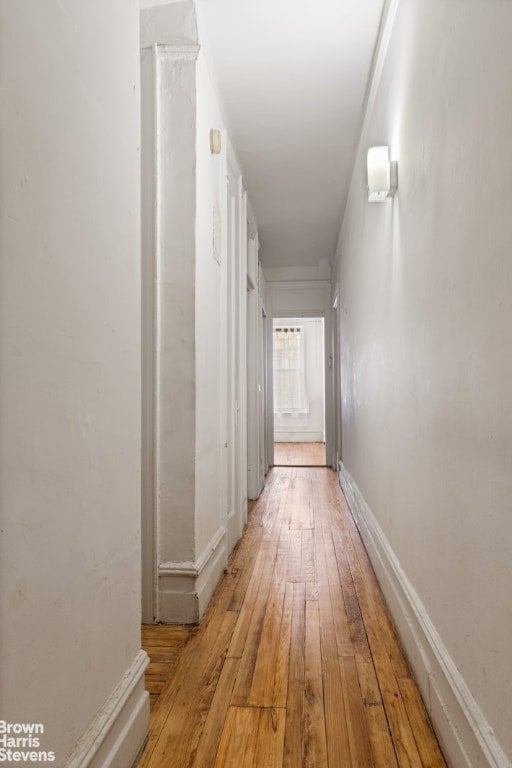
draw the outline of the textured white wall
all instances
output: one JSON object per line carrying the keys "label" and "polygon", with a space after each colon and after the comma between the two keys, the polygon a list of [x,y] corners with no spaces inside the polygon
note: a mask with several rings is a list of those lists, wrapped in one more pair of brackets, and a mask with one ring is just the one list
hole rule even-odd
{"label": "textured white wall", "polygon": [[134,0],[111,0],[107,13],[104,2],[37,3],[15,0],[0,4],[0,41],[2,80],[0,202],[1,206],[0,265],[0,383],[1,647],[2,718],[13,721],[33,721],[45,724],[44,748],[56,750],[59,766],[118,684],[140,647],[140,411],[139,96],[138,3]]}
{"label": "textured white wall", "polygon": [[158,2],[151,0],[147,3],[143,0],[141,4],[140,25],[140,44],[142,49],[155,43],[169,45],[185,45],[196,44],[198,40],[198,33],[194,3],[190,0],[164,0],[164,2]]}
{"label": "textured white wall", "polygon": [[[340,264],[343,425],[343,461],[358,485],[482,713],[509,756],[512,752],[510,713],[512,610],[510,587],[512,579],[512,402],[510,349],[512,344],[511,177],[508,155],[512,109],[510,82],[512,5],[498,1],[439,0],[435,3],[401,0],[375,100],[357,161],[342,231]],[[399,185],[396,199],[379,205],[366,202],[365,156],[368,146],[387,142],[398,163]]]}
{"label": "textured white wall", "polygon": [[[244,400],[245,365],[247,272],[246,251],[247,207],[244,200],[243,182],[238,164],[230,146],[211,67],[202,45],[197,63],[196,78],[197,107],[196,136],[196,455],[196,546],[199,557],[211,549],[210,542],[225,532],[202,604],[206,605],[225,562],[226,556],[239,538],[246,520],[247,492],[246,444],[247,418]],[[222,134],[221,152],[218,156],[210,153],[210,129],[220,130]],[[233,222],[228,214],[231,193],[234,199]],[[228,393],[228,376],[231,382],[232,394],[231,402]],[[231,236],[232,251],[228,254],[228,240]],[[231,495],[226,486],[232,477]],[[226,472],[227,463],[231,461],[231,472]],[[229,173],[231,184],[226,180]]]}
{"label": "textured white wall", "polygon": [[273,317],[311,316],[315,315],[323,316],[327,310],[330,287],[326,281],[310,281],[306,280],[296,281],[272,281],[267,277],[268,294],[272,309]]}
{"label": "textured white wall", "polygon": [[[221,500],[223,496],[221,458],[227,460],[221,447],[224,435],[221,415],[224,409],[223,400],[227,395],[225,388],[221,388],[225,358],[221,353],[222,313],[226,311],[226,296],[222,291],[221,271],[225,269],[226,251],[226,140],[223,136],[223,151],[221,155],[212,155],[210,151],[209,132],[211,128],[223,131],[224,127],[204,58],[201,54],[197,64],[196,201],[196,381],[196,516],[198,552],[202,552],[219,527],[226,525],[226,509],[222,509]],[[217,258],[213,254],[213,239],[214,217],[217,221],[216,249],[218,249]]]}

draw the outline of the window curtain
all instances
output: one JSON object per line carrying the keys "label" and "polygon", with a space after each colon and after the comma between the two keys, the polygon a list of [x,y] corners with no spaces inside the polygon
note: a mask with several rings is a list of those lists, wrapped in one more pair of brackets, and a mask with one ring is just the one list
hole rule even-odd
{"label": "window curtain", "polygon": [[274,328],[273,360],[274,364],[274,409],[276,413],[307,413],[309,409],[306,386],[304,338],[304,327],[298,326],[287,326]]}

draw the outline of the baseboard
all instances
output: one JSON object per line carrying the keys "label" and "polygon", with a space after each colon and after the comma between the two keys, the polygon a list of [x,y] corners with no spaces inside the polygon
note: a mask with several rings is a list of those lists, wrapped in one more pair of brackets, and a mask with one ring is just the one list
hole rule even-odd
{"label": "baseboard", "polygon": [[132,768],[143,746],[148,733],[149,723],[149,697],[144,684],[144,675],[149,659],[145,651],[140,650],[129,668],[99,714],[74,749],[65,764],[65,768]]}
{"label": "baseboard", "polygon": [[228,554],[226,546],[225,535],[225,530],[224,535],[220,544],[212,551],[210,556],[206,565],[202,570],[196,582],[196,586],[198,597],[199,620],[202,618],[209,604],[215,590],[223,574],[226,567]]}
{"label": "baseboard", "polygon": [[226,528],[221,525],[196,561],[179,563],[167,562],[161,563],[158,570],[158,602],[157,621],[164,623],[198,623],[206,608],[223,571],[227,560],[226,543]]}
{"label": "baseboard", "polygon": [[395,622],[447,761],[452,768],[511,768],[511,763],[496,738],[492,728],[485,718],[462,677],[420,599],[402,568],[392,548],[351,475],[340,460],[338,474],[341,487],[364,543]]}
{"label": "baseboard", "polygon": [[274,436],[275,442],[325,442],[323,431],[297,431],[275,430]]}

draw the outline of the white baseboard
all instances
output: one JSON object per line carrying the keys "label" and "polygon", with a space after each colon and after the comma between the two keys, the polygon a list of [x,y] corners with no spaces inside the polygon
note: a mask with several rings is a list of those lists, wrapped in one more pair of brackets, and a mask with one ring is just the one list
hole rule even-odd
{"label": "white baseboard", "polygon": [[324,437],[324,433],[321,431],[309,431],[305,430],[301,431],[297,431],[275,430],[274,437],[275,442],[325,442]]}
{"label": "white baseboard", "polygon": [[144,685],[144,675],[149,659],[145,651],[140,650],[129,668],[97,717],[77,745],[65,763],[65,768],[131,768],[142,748],[148,733],[149,723],[149,697]]}
{"label": "white baseboard", "polygon": [[463,679],[420,599],[402,568],[390,544],[364,499],[354,480],[340,460],[338,474],[341,487],[360,533],[395,622],[447,761],[452,768],[511,768],[512,764],[497,740],[491,726],[487,721]]}
{"label": "white baseboard", "polygon": [[227,561],[226,542],[226,528],[221,525],[195,562],[167,562],[161,563],[158,569],[158,605],[157,618],[159,622],[172,624],[176,623],[197,624],[204,613],[216,586],[221,576]]}

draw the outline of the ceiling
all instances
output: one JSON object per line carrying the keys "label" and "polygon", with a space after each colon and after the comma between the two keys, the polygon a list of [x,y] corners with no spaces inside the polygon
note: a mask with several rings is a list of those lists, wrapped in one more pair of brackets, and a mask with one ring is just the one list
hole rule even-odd
{"label": "ceiling", "polygon": [[199,17],[214,66],[231,139],[239,158],[254,213],[258,222],[262,262],[266,267],[311,266],[324,265],[333,258],[345,203],[361,121],[364,98],[383,7],[383,0],[198,0]]}

